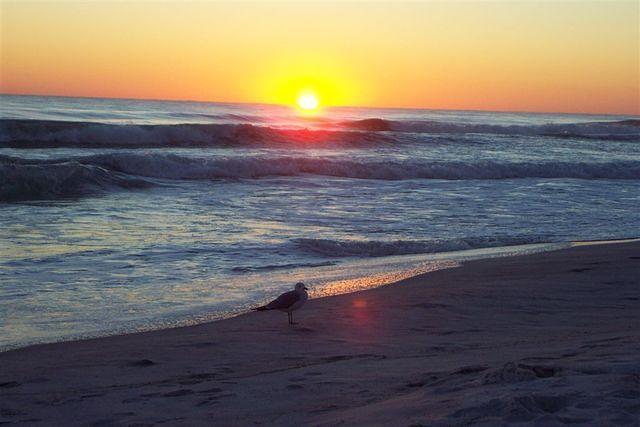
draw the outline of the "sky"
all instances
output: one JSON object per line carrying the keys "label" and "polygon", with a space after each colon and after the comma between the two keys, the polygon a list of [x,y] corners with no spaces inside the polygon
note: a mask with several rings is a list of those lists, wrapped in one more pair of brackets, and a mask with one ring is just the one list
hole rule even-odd
{"label": "sky", "polygon": [[447,109],[640,114],[640,1],[493,1],[333,2],[311,1],[286,2],[128,1],[0,1],[0,93],[235,102],[293,103],[301,91],[313,91],[325,106],[364,106]]}

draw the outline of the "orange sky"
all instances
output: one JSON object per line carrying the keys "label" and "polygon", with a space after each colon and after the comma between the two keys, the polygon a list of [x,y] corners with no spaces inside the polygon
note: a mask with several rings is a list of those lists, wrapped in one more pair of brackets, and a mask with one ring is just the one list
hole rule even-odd
{"label": "orange sky", "polygon": [[324,105],[392,106],[432,108],[640,114],[640,7],[638,1],[528,1],[352,2],[202,2],[175,1],[33,2],[0,0],[0,92],[5,93],[244,102],[292,103],[301,90],[315,90]]}

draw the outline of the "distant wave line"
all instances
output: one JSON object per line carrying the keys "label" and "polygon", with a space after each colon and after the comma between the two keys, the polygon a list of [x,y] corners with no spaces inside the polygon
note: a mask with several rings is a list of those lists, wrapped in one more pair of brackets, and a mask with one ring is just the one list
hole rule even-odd
{"label": "distant wave line", "polygon": [[490,134],[522,136],[541,136],[561,138],[576,138],[621,141],[640,141],[640,120],[631,119],[618,121],[535,125],[501,125],[452,123],[432,121],[398,121],[373,118],[358,120],[331,122],[320,121],[316,127],[279,127],[242,123],[216,124],[196,124],[192,123],[174,124],[112,124],[88,122],[0,119],[0,147],[21,148],[52,148],[59,147],[104,148],[197,147],[239,147],[248,146],[291,145],[314,148],[334,144],[352,145],[383,144],[403,142],[425,142],[424,140],[399,138],[402,134]]}

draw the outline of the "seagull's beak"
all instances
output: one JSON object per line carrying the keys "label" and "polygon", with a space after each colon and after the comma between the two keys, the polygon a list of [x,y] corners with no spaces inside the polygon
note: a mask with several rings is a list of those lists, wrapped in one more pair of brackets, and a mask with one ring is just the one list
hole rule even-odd
{"label": "seagull's beak", "polygon": [[304,290],[308,290],[308,289],[305,285]]}

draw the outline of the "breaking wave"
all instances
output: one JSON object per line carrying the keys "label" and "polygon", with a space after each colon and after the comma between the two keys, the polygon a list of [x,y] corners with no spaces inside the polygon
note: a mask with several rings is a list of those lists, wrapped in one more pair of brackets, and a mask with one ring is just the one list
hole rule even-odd
{"label": "breaking wave", "polygon": [[263,156],[251,157],[235,157],[193,158],[174,155],[144,155],[120,153],[116,154],[100,155],[78,160],[124,173],[156,178],[197,180],[204,179],[253,179],[276,176],[314,175],[361,179],[389,180],[426,179],[461,180],[470,179],[486,180],[521,178],[567,178],[590,179],[640,179],[640,161],[589,162],[565,162],[553,161],[541,163],[533,162],[512,162],[478,161],[473,162],[413,160],[399,161],[362,161],[347,159],[307,157],[267,157]]}
{"label": "breaking wave", "polygon": [[558,161],[530,162],[504,162],[487,160],[465,161],[438,161],[418,159],[381,161],[328,157],[269,156],[236,156],[190,157],[173,154],[125,152],[46,160],[18,158],[0,155],[0,167],[30,168],[44,172],[58,168],[83,168],[101,173],[108,171],[151,178],[187,180],[230,179],[253,179],[276,176],[314,175],[349,178],[387,180],[428,179],[460,180],[469,179],[556,178],[601,179],[640,179],[640,161],[631,160],[602,162]]}
{"label": "breaking wave", "polygon": [[455,134],[466,134],[470,133],[527,136],[545,136],[565,138],[578,138],[627,141],[640,141],[640,120],[633,119],[607,122],[596,122],[532,125],[499,125],[455,123],[432,121],[396,121],[376,118],[366,119],[341,122],[341,126],[348,129],[354,129],[364,131],[382,131],[416,133]]}
{"label": "breaking wave", "polygon": [[479,161],[474,162],[413,160],[399,161],[370,161],[339,158],[270,156],[214,157],[186,157],[172,154],[121,152],[116,153],[58,159],[39,160],[0,156],[0,201],[47,199],[92,194],[118,189],[140,188],[155,185],[152,179],[171,180],[199,180],[254,179],[287,176],[312,175],[345,178],[381,180],[437,179],[446,180],[488,180],[530,178],[621,179],[640,179],[640,161],[584,162],[513,162]]}
{"label": "breaking wave", "polygon": [[427,240],[419,241],[407,240],[385,241],[355,241],[320,239],[296,239],[294,242],[298,248],[304,251],[328,257],[378,257],[400,255],[420,254],[446,252],[485,248],[541,243],[547,243],[550,238],[542,236],[498,236],[496,237],[470,237],[446,240]]}
{"label": "breaking wave", "polygon": [[238,273],[247,273],[256,272],[271,271],[283,269],[308,268],[328,266],[336,265],[336,262],[326,261],[328,262],[304,263],[300,263],[278,264],[262,266],[237,266],[232,268],[231,271]]}
{"label": "breaking wave", "polygon": [[371,118],[365,119],[322,124],[322,128],[284,128],[245,124],[111,124],[87,122],[6,119],[0,121],[0,147],[27,148],[77,147],[86,148],[139,148],[162,147],[234,147],[290,144],[299,147],[321,147],[325,145],[355,145],[380,144],[404,141],[397,138],[403,133],[436,134],[493,134],[523,136],[544,136],[562,138],[581,138],[620,141],[640,141],[640,120],[631,119],[619,121],[536,125],[506,125],[468,124],[431,121],[397,121]]}
{"label": "breaking wave", "polygon": [[0,163],[0,202],[9,202],[33,200],[50,200],[100,194],[119,189],[128,189],[148,187],[152,184],[146,180],[125,175],[94,165],[70,161],[53,164],[40,164]]}
{"label": "breaking wave", "polygon": [[245,124],[164,124],[160,125],[124,124],[35,120],[0,120],[0,147],[21,148],[48,148],[65,147],[88,148],[142,148],[165,147],[233,147],[254,146],[278,144],[282,145],[293,144],[297,147],[309,146],[314,148],[325,145],[382,143],[392,141],[390,137],[373,133],[342,130],[312,129],[291,129]]}

